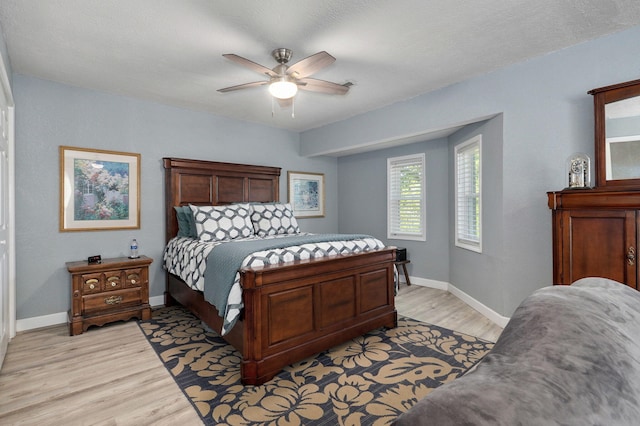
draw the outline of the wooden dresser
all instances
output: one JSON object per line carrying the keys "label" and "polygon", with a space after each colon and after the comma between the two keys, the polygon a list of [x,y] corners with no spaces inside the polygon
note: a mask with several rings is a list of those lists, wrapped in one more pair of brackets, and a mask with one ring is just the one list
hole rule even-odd
{"label": "wooden dresser", "polygon": [[[574,153],[567,161],[568,186],[573,188],[548,193],[548,207],[552,209],[553,231],[553,284],[570,284],[584,277],[604,277],[623,283],[635,289],[639,289],[638,244],[640,237],[640,79],[590,90],[594,102],[595,168],[595,188],[590,188],[590,162],[586,161],[574,163],[575,159],[590,160],[585,153]],[[581,175],[584,179],[572,179]]]}
{"label": "wooden dresser", "polygon": [[149,266],[154,260],[145,256],[134,259],[128,257],[105,259],[99,264],[88,264],[87,260],[66,263],[67,269],[71,275],[71,308],[69,312],[69,329],[70,335],[82,334],[91,325],[100,326],[112,321],[127,320],[136,317],[143,320],[150,319],[151,313],[149,302]]}
{"label": "wooden dresser", "polygon": [[585,190],[566,190],[548,193],[548,205],[552,210],[553,232],[553,284],[570,284],[581,278],[592,276],[609,278],[636,288],[638,283],[638,234],[640,230],[640,190],[610,190],[589,189]]}

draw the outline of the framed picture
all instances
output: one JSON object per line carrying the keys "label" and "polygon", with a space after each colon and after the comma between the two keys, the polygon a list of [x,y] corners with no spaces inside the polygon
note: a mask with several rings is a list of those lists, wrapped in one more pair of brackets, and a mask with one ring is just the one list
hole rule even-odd
{"label": "framed picture", "polygon": [[324,174],[314,173],[296,172],[288,171],[288,202],[292,205],[294,216],[301,218],[305,218],[324,217],[325,213],[324,208]]}
{"label": "framed picture", "polygon": [[60,231],[85,231],[127,229],[140,229],[140,154],[60,146]]}

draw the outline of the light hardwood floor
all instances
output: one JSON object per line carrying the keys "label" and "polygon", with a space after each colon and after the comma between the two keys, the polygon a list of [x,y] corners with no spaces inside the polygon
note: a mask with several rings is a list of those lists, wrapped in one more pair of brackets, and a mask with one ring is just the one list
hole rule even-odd
{"label": "light hardwood floor", "polygon": [[497,340],[503,329],[497,325],[452,294],[446,291],[414,285],[408,286],[401,284],[395,303],[399,314],[421,321],[451,329],[494,342]]}
{"label": "light hardwood floor", "polygon": [[[72,337],[68,335],[68,328],[64,325],[20,333],[11,341],[0,375],[0,425],[185,425],[201,425],[198,415],[166,370],[134,321],[116,323],[99,328],[90,328],[88,332]],[[409,287],[403,284],[395,301],[399,314],[493,341],[499,336],[501,329],[448,292],[413,285]]]}

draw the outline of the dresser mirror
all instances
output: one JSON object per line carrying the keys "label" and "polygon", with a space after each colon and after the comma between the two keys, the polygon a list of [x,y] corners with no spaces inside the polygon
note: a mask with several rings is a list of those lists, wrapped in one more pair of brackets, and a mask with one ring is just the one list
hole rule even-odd
{"label": "dresser mirror", "polygon": [[592,90],[588,93],[594,95],[595,131],[595,158],[596,186],[610,189],[635,187],[640,189],[640,80],[627,82]]}

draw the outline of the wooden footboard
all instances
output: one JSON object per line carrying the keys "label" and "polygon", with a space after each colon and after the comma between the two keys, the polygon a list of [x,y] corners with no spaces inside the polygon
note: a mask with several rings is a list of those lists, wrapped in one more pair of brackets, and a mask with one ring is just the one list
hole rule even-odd
{"label": "wooden footboard", "polygon": [[261,384],[269,380],[285,366],[332,347],[378,327],[396,327],[397,317],[394,305],[394,248],[369,253],[298,262],[284,266],[275,266],[241,270],[245,308],[244,327],[244,348],[242,366],[242,382],[248,384]]}
{"label": "wooden footboard", "polygon": [[[394,272],[395,248],[389,248],[373,252],[294,262],[282,265],[245,269],[241,271],[244,304],[243,317],[225,338],[242,354],[241,379],[244,384],[259,385],[268,381],[284,367],[379,327],[394,328],[397,324],[397,315],[394,305]],[[175,277],[169,279],[168,289],[170,297],[186,306],[206,323],[215,330],[220,330],[222,321],[215,309],[204,300],[201,293],[189,289]]]}

